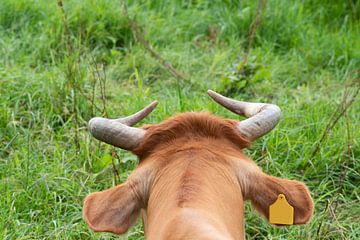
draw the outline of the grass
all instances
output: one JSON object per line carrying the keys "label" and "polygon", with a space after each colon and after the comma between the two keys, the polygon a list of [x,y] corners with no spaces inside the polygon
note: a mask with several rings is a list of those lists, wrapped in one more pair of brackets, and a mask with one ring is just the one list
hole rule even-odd
{"label": "grass", "polygon": [[[360,239],[360,148],[359,141],[360,103],[357,99],[326,136],[317,153],[313,153],[345,91],[354,92],[355,87],[344,87],[359,79],[360,56],[359,1],[289,1],[269,0],[243,73],[236,71],[246,52],[249,30],[256,13],[257,1],[148,1],[128,1],[129,14],[136,17],[152,47],[187,77],[187,81],[176,79],[153,58],[134,37],[128,20],[122,13],[120,1],[111,0],[64,1],[69,35],[64,36],[61,12],[55,1],[37,0],[1,0],[0,5],[0,175],[0,239],[115,239],[112,234],[92,233],[82,220],[82,201],[88,193],[109,188],[115,184],[111,165],[113,148],[92,139],[86,128],[87,121],[93,116],[107,115],[111,117],[133,113],[156,98],[161,104],[143,123],[157,123],[178,112],[193,111],[208,111],[231,118],[237,117],[213,103],[205,94],[208,88],[223,92],[234,98],[255,101],[274,102],[283,109],[282,120],[275,130],[255,143],[246,152],[269,174],[303,181],[310,187],[315,204],[315,211],[311,222],[307,225],[282,228],[274,228],[252,210],[250,206],[246,205],[246,234],[248,239]],[[136,164],[136,157],[124,151],[116,149],[120,159],[114,159],[120,173],[120,180],[124,181]],[[143,239],[143,231],[140,222],[122,239]],[[67,51],[67,44],[72,45],[72,51]],[[215,29],[215,36],[209,33]]]}

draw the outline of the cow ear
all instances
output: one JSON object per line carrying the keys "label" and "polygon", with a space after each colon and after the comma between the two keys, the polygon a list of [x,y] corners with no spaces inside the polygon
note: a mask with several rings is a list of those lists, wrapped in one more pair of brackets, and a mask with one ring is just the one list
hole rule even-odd
{"label": "cow ear", "polygon": [[135,224],[135,223],[141,208],[141,202],[136,193],[136,186],[130,182],[128,182],[101,192],[92,193],[85,198],[83,209],[83,218],[92,230],[96,232],[111,232],[117,234],[122,234],[126,232],[131,225]]}
{"label": "cow ear", "polygon": [[263,215],[269,220],[269,206],[273,204],[277,199],[280,194],[284,194],[288,202],[294,209],[294,224],[304,224],[308,222],[312,215],[313,211],[313,202],[309,191],[307,187],[302,183],[297,181],[285,179],[269,176],[262,172],[252,173],[251,180],[247,182],[247,191],[244,198],[250,199],[254,207]]}

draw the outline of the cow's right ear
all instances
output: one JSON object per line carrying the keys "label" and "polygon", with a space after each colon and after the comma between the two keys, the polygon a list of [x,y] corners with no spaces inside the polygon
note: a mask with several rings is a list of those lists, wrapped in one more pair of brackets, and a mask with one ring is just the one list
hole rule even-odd
{"label": "cow's right ear", "polygon": [[304,183],[297,181],[279,178],[270,176],[262,172],[260,169],[252,160],[244,158],[240,161],[235,161],[235,167],[238,179],[245,199],[250,200],[255,209],[257,210],[269,220],[269,208],[277,199],[280,194],[284,194],[288,202],[294,209],[294,215],[293,224],[306,224],[310,219],[313,212],[313,201],[308,189]]}
{"label": "cow's right ear", "polygon": [[297,181],[279,178],[270,176],[265,174],[261,172],[253,173],[248,182],[247,192],[245,196],[246,198],[251,200],[253,206],[262,214],[269,220],[269,208],[278,198],[279,194],[284,194],[288,202],[294,209],[294,213],[293,224],[304,224],[308,222],[312,215],[313,211],[313,202],[309,191],[305,184],[301,182]]}
{"label": "cow's right ear", "polygon": [[131,225],[135,224],[135,223],[142,205],[141,200],[136,192],[138,188],[134,183],[128,181],[128,182],[101,192],[92,193],[85,198],[83,209],[83,218],[92,230],[96,232],[111,232],[117,234],[122,234],[126,232]]}

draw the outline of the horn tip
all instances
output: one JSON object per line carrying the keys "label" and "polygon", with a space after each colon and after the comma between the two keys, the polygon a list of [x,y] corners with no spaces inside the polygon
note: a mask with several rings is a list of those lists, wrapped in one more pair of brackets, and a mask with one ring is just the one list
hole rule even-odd
{"label": "horn tip", "polygon": [[91,132],[93,132],[93,131],[99,123],[103,121],[103,118],[99,117],[93,117],[95,118],[91,118],[88,123],[88,126]]}
{"label": "horn tip", "polygon": [[218,102],[222,99],[226,99],[226,97],[214,91],[209,89],[207,92],[209,96],[217,102]]}
{"label": "horn tip", "polygon": [[156,100],[152,101],[145,109],[147,109],[149,111],[148,114],[154,110],[158,104],[159,102]]}
{"label": "horn tip", "polygon": [[209,96],[213,98],[217,96],[218,95],[220,95],[214,91],[210,89],[207,91],[207,92]]}
{"label": "horn tip", "polygon": [[156,100],[155,100],[149,105],[154,108],[160,103]]}

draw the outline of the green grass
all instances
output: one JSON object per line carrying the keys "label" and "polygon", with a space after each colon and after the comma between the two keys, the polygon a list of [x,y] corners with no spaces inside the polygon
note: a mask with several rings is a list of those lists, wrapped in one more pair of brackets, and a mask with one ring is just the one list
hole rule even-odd
{"label": "green grass", "polygon": [[[244,56],[248,40],[249,28],[256,14],[257,1],[134,1],[128,1],[129,12],[139,22],[152,46],[190,80],[184,81],[175,79],[150,56],[133,35],[126,17],[122,14],[120,2],[113,0],[64,1],[69,31],[68,39],[74,50],[69,54],[64,36],[60,10],[54,0],[0,0],[0,234],[0,239],[114,239],[114,235],[91,232],[82,219],[82,201],[88,193],[109,188],[115,184],[109,158],[112,148],[93,139],[85,127],[91,116],[101,116],[103,107],[100,90],[100,80],[106,80],[106,114],[111,117],[133,113],[156,98],[161,104],[143,123],[157,123],[178,112],[193,111],[208,111],[231,118],[237,117],[213,103],[206,94],[208,88],[227,93],[232,97],[249,101],[274,102],[282,108],[282,119],[276,129],[255,143],[246,151],[268,174],[304,181],[310,188],[315,204],[314,216],[309,224],[275,229],[246,205],[246,233],[248,239],[315,239],[320,227],[319,239],[360,239],[360,130],[360,100],[356,101],[330,132],[316,155],[312,157],[313,152],[342,97],[345,85],[356,79],[360,66],[360,1],[289,1],[269,0],[243,75],[234,71]],[[122,150],[116,150],[121,160],[115,159],[123,182],[137,163],[136,157]],[[143,239],[143,234],[140,222],[125,235],[122,239]],[[208,36],[212,27],[217,29],[216,38],[210,41]],[[330,209],[325,211],[326,201],[330,201]],[[343,164],[347,161],[345,178]],[[348,142],[352,147],[348,156]]]}

